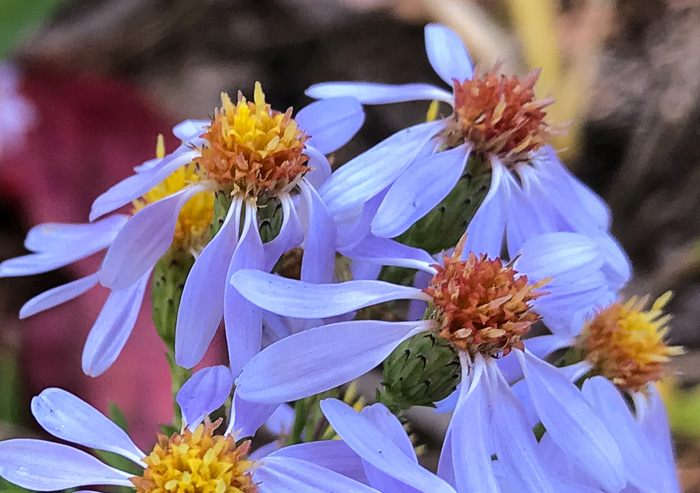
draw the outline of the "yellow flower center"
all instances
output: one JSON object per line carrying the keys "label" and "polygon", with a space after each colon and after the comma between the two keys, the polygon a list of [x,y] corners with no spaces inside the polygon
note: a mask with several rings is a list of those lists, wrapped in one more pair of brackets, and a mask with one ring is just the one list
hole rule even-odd
{"label": "yellow flower center", "polygon": [[254,493],[258,491],[257,485],[252,481],[252,469],[255,465],[254,461],[245,458],[250,448],[249,440],[237,447],[233,436],[214,436],[213,432],[221,421],[213,424],[209,422],[199,425],[195,431],[186,430],[183,435],[175,434],[169,438],[164,435],[159,435],[158,442],[152,452],[143,460],[147,465],[142,477],[130,478],[138,493],[153,492],[163,493],[167,492],[178,493]]}
{"label": "yellow flower center", "polygon": [[530,302],[547,293],[536,290],[545,285],[548,279],[531,285],[527,277],[516,272],[510,264],[504,266],[500,259],[491,260],[485,255],[477,256],[473,253],[465,260],[460,260],[465,236],[451,257],[444,256],[444,266],[435,265],[437,272],[424,292],[432,297],[434,311],[432,316],[438,323],[439,336],[449,340],[455,348],[466,351],[471,355],[478,353],[488,356],[506,355],[514,347],[523,349],[522,338],[540,317],[530,309]]}
{"label": "yellow flower center", "polygon": [[215,112],[215,117],[203,137],[208,143],[201,151],[201,157],[195,160],[210,179],[214,179],[225,191],[233,193],[243,193],[248,196],[256,197],[264,194],[273,195],[290,187],[308,171],[308,158],[302,154],[307,137],[291,116],[291,108],[284,113],[273,110],[266,102],[260,83],[255,83],[254,102],[248,102],[239,92],[238,101],[235,106],[227,94],[222,93],[222,107]]}
{"label": "yellow flower center", "polygon": [[662,310],[671,298],[671,293],[667,292],[655,301],[650,310],[643,310],[648,302],[648,297],[641,298],[633,297],[624,303],[616,302],[603,309],[584,327],[579,344],[585,356],[594,366],[596,372],[611,380],[620,387],[634,391],[639,390],[649,382],[658,381],[662,376],[664,365],[674,355],[682,353],[682,348],[666,345],[664,340],[669,330],[668,323],[670,316],[664,315]]}
{"label": "yellow flower center", "polygon": [[[204,191],[195,195],[184,205],[179,214],[171,248],[192,251],[199,250],[207,241],[209,237],[209,228],[213,219],[214,209],[214,191]],[[171,195],[181,190],[188,185],[201,180],[197,172],[196,164],[190,163],[177,170],[143,196],[133,202],[134,212],[139,210],[148,205]],[[163,158],[165,154],[162,138],[160,135],[157,147],[157,158]]]}
{"label": "yellow flower center", "polygon": [[498,76],[496,68],[482,76],[460,82],[454,81],[455,107],[455,119],[447,132],[448,146],[452,147],[465,142],[471,143],[475,152],[496,154],[507,164],[527,159],[528,152],[541,148],[553,131],[544,119],[546,115],[544,108],[553,103],[552,99],[535,99],[534,87],[540,71],[534,71],[521,81],[516,77]]}

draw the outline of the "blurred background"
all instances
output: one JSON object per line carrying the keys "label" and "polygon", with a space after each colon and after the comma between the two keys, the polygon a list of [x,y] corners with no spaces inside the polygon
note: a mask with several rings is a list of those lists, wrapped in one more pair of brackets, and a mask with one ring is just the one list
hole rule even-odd
{"label": "blurred background", "polygon": [[[42,222],[85,222],[93,199],[155,153],[156,134],[165,133],[168,150],[177,144],[169,136],[172,125],[185,118],[205,118],[214,113],[221,91],[251,95],[254,82],[259,79],[273,107],[298,109],[311,101],[302,92],[313,83],[331,80],[367,80],[394,83],[423,82],[440,83],[424,56],[423,24],[438,21],[455,29],[464,39],[476,63],[486,71],[501,62],[503,72],[524,75],[535,67],[543,67],[537,95],[558,100],[549,110],[550,123],[568,123],[568,132],[554,143],[569,168],[607,200],[613,210],[613,230],[631,256],[636,272],[628,294],[676,292],[669,309],[674,316],[671,342],[688,348],[673,364],[674,379],[664,386],[676,438],[679,470],[686,492],[700,492],[700,222],[700,2],[696,0],[90,0],[1,0],[0,7],[0,112],[0,260],[26,253],[21,244],[29,227]],[[72,390],[105,411],[116,401],[140,445],[150,448],[157,423],[171,420],[168,363],[153,357],[153,346],[165,349],[153,330],[146,305],[133,335],[116,364],[102,376],[92,380],[80,374],[81,347],[107,293],[98,288],[68,304],[20,322],[16,317],[21,304],[41,291],[95,271],[99,257],[56,272],[30,278],[0,279],[0,439],[37,432],[28,411],[30,398],[49,385]],[[428,102],[367,108],[367,122],[357,137],[333,157],[337,165],[394,132],[425,118]],[[413,421],[419,440],[428,445],[426,464],[440,424],[421,414]]]}

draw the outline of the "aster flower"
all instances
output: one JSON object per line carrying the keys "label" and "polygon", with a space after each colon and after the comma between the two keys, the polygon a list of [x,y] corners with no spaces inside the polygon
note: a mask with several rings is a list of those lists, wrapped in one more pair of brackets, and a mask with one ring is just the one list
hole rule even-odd
{"label": "aster flower", "polygon": [[[301,279],[312,282],[330,282],[333,275],[336,245],[335,223],[315,189],[330,175],[330,166],[324,155],[342,146],[356,133],[364,118],[361,106],[352,98],[334,98],[308,105],[293,118],[291,109],[284,113],[273,110],[266,102],[261,86],[257,82],[253,101],[249,102],[240,94],[236,104],[222,94],[222,106],[211,121],[188,121],[181,125],[183,146],[157,163],[141,167],[137,173],[114,186],[94,201],[91,220],[111,211],[130,201],[182,166],[193,162],[201,181],[183,188],[182,194],[193,194],[204,190],[217,192],[217,204],[224,212],[215,218],[215,235],[197,258],[186,280],[177,318],[175,341],[176,363],[189,369],[201,360],[222,318],[225,322],[231,369],[236,374],[250,357],[260,350],[262,334],[262,312],[239,295],[226,281],[239,268],[253,268],[270,271],[284,252],[303,245],[304,255],[301,264]],[[118,235],[107,253],[99,281],[116,290],[132,283],[167,249],[173,224],[183,204],[174,197],[158,201],[140,211]],[[261,227],[279,220],[279,231],[267,238],[261,237]]]}
{"label": "aster flower", "polygon": [[553,491],[538,454],[536,442],[524,408],[510,388],[498,366],[496,358],[514,351],[528,373],[539,382],[537,395],[554,411],[539,416],[562,450],[571,449],[569,428],[574,427],[583,439],[575,444],[584,469],[596,472],[602,488],[616,491],[624,486],[620,452],[608,430],[580,396],[568,395],[563,399],[546,384],[538,358],[524,350],[528,343],[522,339],[535,321],[566,306],[570,308],[589,306],[610,290],[602,270],[605,257],[594,240],[572,233],[551,233],[527,240],[516,261],[506,264],[499,259],[471,253],[462,258],[462,244],[440,265],[423,265],[421,269],[433,275],[429,287],[423,290],[376,281],[354,281],[326,285],[305,283],[250,270],[238,271],[231,281],[243,295],[261,308],[290,317],[328,317],[390,300],[417,299],[430,303],[425,319],[402,322],[362,320],[329,324],[287,337],[262,351],[248,363],[236,381],[241,399],[272,404],[301,398],[333,388],[361,375],[380,363],[403,341],[424,331],[448,341],[461,360],[462,378],[456,407],[442,452],[444,467],[451,469],[457,483],[469,485],[475,491],[499,491],[491,455],[495,452],[504,469],[529,491]]}
{"label": "aster flower", "polygon": [[[0,266],[0,277],[13,277],[37,274],[61,268],[111,247],[124,229],[142,221],[142,211],[149,210],[162,199],[166,201],[177,201],[181,207],[172,224],[166,226],[163,232],[169,239],[164,253],[169,252],[173,262],[187,263],[192,255],[197,255],[209,239],[209,225],[212,221],[214,196],[212,192],[202,192],[192,164],[186,164],[132,202],[132,215],[114,214],[93,223],[81,224],[47,223],[33,227],[26,237],[25,248],[34,253],[4,261]],[[128,284],[112,290],[88,335],[82,358],[83,371],[90,376],[98,376],[109,368],[119,355],[136,322],[151,273],[158,257],[143,264],[141,275]],[[25,318],[76,298],[96,286],[103,274],[104,263],[102,268],[90,275],[46,291],[29,300],[20,310],[20,318]],[[162,137],[158,143],[157,158],[146,163],[160,162],[164,156]],[[175,135],[182,135],[179,126],[174,129]]]}
{"label": "aster flower", "polygon": [[[55,437],[81,446],[119,454],[144,470],[136,476],[107,465],[80,449],[67,445],[35,439],[14,439],[0,442],[0,476],[21,487],[37,491],[50,491],[96,485],[108,485],[134,488],[138,492],[167,491],[192,491],[234,493],[259,493],[287,491],[330,492],[372,492],[376,490],[331,470],[294,457],[268,456],[260,460],[249,458],[250,441],[236,442],[238,434],[232,431],[234,421],[222,436],[214,433],[221,421],[211,423],[205,415],[222,404],[231,389],[230,371],[220,366],[198,377],[198,382],[183,388],[179,396],[185,416],[196,417],[189,426],[169,437],[160,434],[152,451],[146,454],[130,439],[126,432],[93,407],[72,394],[57,388],[46,389],[32,400],[32,413],[41,426]],[[214,384],[207,392],[201,384]]]}
{"label": "aster flower", "polygon": [[467,228],[467,249],[495,256],[500,254],[504,236],[511,256],[516,253],[527,239],[548,232],[576,232],[595,238],[606,253],[606,274],[620,287],[630,277],[630,266],[625,253],[609,233],[610,213],[602,199],[571,175],[559,161],[554,150],[546,142],[553,130],[545,121],[545,109],[553,100],[536,100],[534,87],[539,72],[533,72],[524,78],[499,76],[496,70],[482,74],[475,74],[465,47],[454,32],[441,25],[431,24],[425,27],[426,49],[430,63],[438,75],[452,88],[452,92],[427,84],[392,85],[358,82],[336,82],[317,84],[307,89],[307,94],[316,98],[353,96],[365,104],[379,104],[418,100],[435,100],[451,104],[454,112],[446,118],[419,124],[402,130],[342,166],[318,190],[333,215],[347,213],[376,197],[375,214],[366,225],[373,236],[391,238],[401,234],[440,203],[474,163],[482,160],[491,170],[491,184],[487,194]]}

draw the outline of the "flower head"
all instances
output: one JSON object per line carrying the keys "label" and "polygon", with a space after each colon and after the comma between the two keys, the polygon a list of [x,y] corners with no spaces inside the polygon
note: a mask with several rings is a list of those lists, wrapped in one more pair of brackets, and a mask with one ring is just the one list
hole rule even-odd
{"label": "flower head", "polygon": [[530,302],[545,294],[536,290],[546,284],[547,280],[531,284],[526,276],[518,274],[509,263],[504,265],[500,258],[490,259],[485,255],[476,256],[472,251],[466,260],[461,260],[463,240],[451,257],[445,256],[443,266],[435,265],[436,272],[429,285],[423,292],[430,296],[434,307],[433,318],[437,321],[440,336],[452,342],[455,347],[472,355],[479,353],[492,356],[502,353],[506,356],[513,347],[522,349],[522,338],[540,317],[531,310]]}
{"label": "flower head", "polygon": [[668,292],[656,300],[648,310],[644,309],[648,302],[648,297],[641,298],[633,297],[625,302],[619,301],[611,304],[598,312],[591,321],[586,324],[580,337],[579,346],[583,350],[585,358],[593,364],[595,372],[611,380],[619,386],[627,390],[638,391],[651,382],[658,381],[662,375],[665,363],[669,361],[670,357],[682,353],[682,348],[666,345],[665,338],[669,330],[668,323],[670,316],[664,315],[662,310],[671,298],[672,293]]}
{"label": "flower head", "polygon": [[309,169],[307,163],[309,158],[302,153],[307,137],[291,116],[291,108],[284,113],[273,110],[266,102],[260,83],[256,82],[253,102],[249,102],[239,93],[238,100],[235,106],[227,94],[222,94],[222,107],[218,110],[203,136],[207,143],[201,150],[201,156],[194,160],[203,170],[208,178],[215,179],[218,184],[229,191],[255,197],[265,194],[273,195],[286,189],[300,179]]}

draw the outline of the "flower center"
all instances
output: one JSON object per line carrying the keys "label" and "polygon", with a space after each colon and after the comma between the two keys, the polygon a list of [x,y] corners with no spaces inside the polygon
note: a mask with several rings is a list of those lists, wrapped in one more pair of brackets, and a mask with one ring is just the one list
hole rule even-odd
{"label": "flower center", "polygon": [[521,81],[516,77],[509,78],[503,75],[497,76],[497,68],[479,78],[475,78],[462,82],[454,81],[455,108],[455,122],[448,130],[447,140],[450,147],[456,146],[464,142],[470,142],[475,152],[497,154],[505,163],[512,163],[526,159],[528,153],[542,147],[549,136],[553,133],[551,128],[544,120],[546,113],[543,109],[553,103],[552,99],[535,99],[534,87],[540,71],[534,71]]}
{"label": "flower center", "polygon": [[611,380],[620,387],[634,391],[639,390],[649,382],[657,381],[661,378],[665,363],[669,361],[671,356],[683,353],[681,348],[666,345],[664,339],[669,329],[667,324],[670,319],[670,315],[664,315],[662,310],[672,296],[669,292],[657,299],[649,310],[643,310],[648,302],[648,297],[641,298],[633,297],[624,303],[616,302],[598,312],[593,320],[586,325],[581,335],[579,344],[585,356],[594,366],[596,372]]}
{"label": "flower center", "polygon": [[[205,191],[196,194],[184,205],[179,214],[171,248],[193,251],[198,250],[205,244],[209,237],[209,228],[213,218],[214,210],[214,191]],[[148,192],[133,202],[134,213],[147,205],[167,197],[191,184],[200,180],[194,163],[190,163],[178,169]]]}
{"label": "flower center", "polygon": [[249,440],[237,447],[233,436],[214,436],[213,432],[221,421],[215,423],[207,422],[198,426],[194,433],[186,429],[183,435],[175,434],[170,438],[161,434],[158,438],[158,442],[149,456],[143,460],[147,465],[142,477],[130,478],[138,493],[149,492],[196,493],[254,493],[258,491],[257,485],[253,483],[251,471],[254,466],[254,461],[245,458],[250,448]]}
{"label": "flower center", "polygon": [[435,265],[437,272],[424,292],[432,297],[434,309],[432,316],[437,322],[440,336],[450,341],[457,349],[466,351],[471,355],[478,353],[490,356],[507,355],[513,347],[523,348],[522,338],[540,317],[530,309],[529,302],[547,293],[534,291],[546,284],[547,280],[530,285],[526,276],[518,274],[510,264],[504,266],[500,259],[489,260],[486,255],[477,256],[471,252],[467,260],[460,260],[464,238],[451,257],[444,256],[444,266]]}
{"label": "flower center", "polygon": [[222,94],[222,107],[215,112],[215,116],[203,138],[209,142],[201,151],[201,157],[195,160],[206,173],[208,178],[213,179],[227,191],[255,197],[263,194],[274,195],[292,185],[308,171],[308,157],[302,154],[307,137],[291,116],[291,108],[284,113],[272,110],[266,102],[260,83],[255,83],[254,102],[248,102],[239,92],[238,101],[235,106],[227,94]]}

